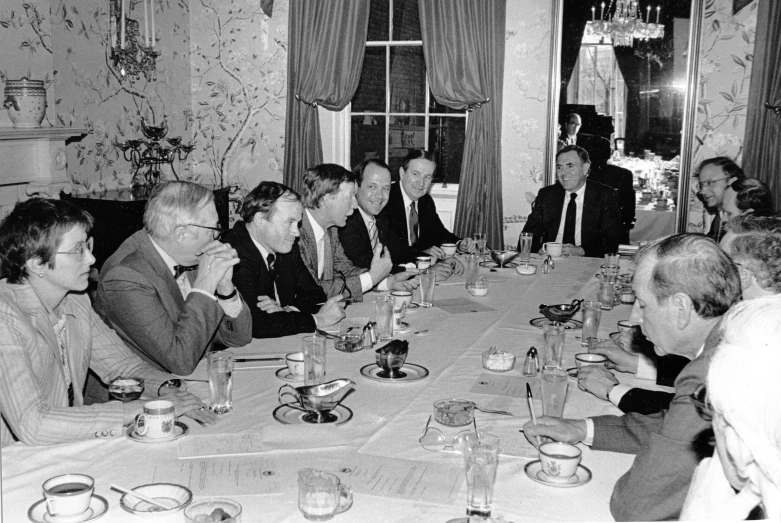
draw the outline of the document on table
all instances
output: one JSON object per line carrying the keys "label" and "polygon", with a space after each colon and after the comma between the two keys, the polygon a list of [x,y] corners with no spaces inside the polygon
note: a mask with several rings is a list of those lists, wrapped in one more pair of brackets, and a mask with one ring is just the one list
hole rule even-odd
{"label": "document on table", "polygon": [[375,496],[409,500],[449,506],[455,504],[459,499],[459,492],[464,481],[463,467],[449,464],[422,462],[359,454],[343,460],[339,465],[338,473],[346,483],[353,488],[355,492]]}
{"label": "document on table", "polygon": [[483,312],[491,312],[497,310],[487,306],[465,298],[451,298],[453,299],[435,300],[435,306],[451,314],[461,314]]}
{"label": "document on table", "polygon": [[183,485],[190,489],[195,496],[231,496],[269,494],[278,494],[282,492],[282,484],[273,461],[262,458],[235,457],[237,458],[195,459],[159,462],[155,465],[152,483],[169,482]]}
{"label": "document on table", "polygon": [[526,384],[528,383],[532,390],[532,394],[536,400],[541,400],[540,381],[536,378],[529,378],[518,376],[489,374],[485,373],[478,376],[470,389],[470,392],[491,395],[518,398],[526,398]]}
{"label": "document on table", "polygon": [[262,442],[262,434],[258,432],[247,432],[245,433],[224,434],[193,436],[182,439],[179,443],[179,459],[187,459],[213,457],[222,457],[253,454],[257,454],[269,450]]}

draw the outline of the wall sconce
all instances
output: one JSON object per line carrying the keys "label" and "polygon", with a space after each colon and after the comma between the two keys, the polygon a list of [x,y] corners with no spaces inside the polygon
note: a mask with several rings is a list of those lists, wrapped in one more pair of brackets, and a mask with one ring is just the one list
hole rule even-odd
{"label": "wall sconce", "polygon": [[[139,21],[127,17],[128,8],[127,4],[134,0],[110,0],[110,22],[111,58],[114,68],[118,70],[121,80],[128,78],[132,84],[142,73],[148,82],[156,80],[156,61],[160,54],[155,48],[154,0],[141,0],[144,7],[144,39],[142,44]],[[151,13],[151,40],[150,35],[150,11]]]}

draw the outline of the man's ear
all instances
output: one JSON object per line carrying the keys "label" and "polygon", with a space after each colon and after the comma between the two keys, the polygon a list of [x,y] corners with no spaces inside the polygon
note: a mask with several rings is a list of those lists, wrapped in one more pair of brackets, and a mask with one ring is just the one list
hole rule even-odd
{"label": "man's ear", "polygon": [[695,312],[693,303],[690,297],[682,292],[678,292],[669,298],[671,300],[671,304],[674,308],[676,327],[681,330],[687,327],[691,320],[692,316]]}
{"label": "man's ear", "polygon": [[183,226],[179,225],[181,226],[176,226],[173,232],[173,237],[175,241],[179,244],[183,243],[194,235],[190,227]]}
{"label": "man's ear", "polygon": [[754,277],[752,273],[746,268],[742,265],[736,265],[739,273],[741,288],[744,291],[752,285]]}

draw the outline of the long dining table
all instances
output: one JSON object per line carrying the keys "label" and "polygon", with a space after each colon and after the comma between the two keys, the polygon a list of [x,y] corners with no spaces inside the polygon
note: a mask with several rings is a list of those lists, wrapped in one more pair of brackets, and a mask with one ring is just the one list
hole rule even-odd
{"label": "long dining table", "polygon": [[[433,307],[408,310],[403,321],[410,326],[394,338],[409,341],[408,363],[426,368],[428,375],[415,381],[382,382],[366,378],[376,359],[372,348],[344,354],[328,342],[326,379],[348,378],[356,384],[344,401],[340,425],[282,424],[272,415],[279,408],[278,389],[287,383],[276,376],[287,374],[267,362],[236,362],[233,374],[233,410],[221,416],[218,423],[206,428],[183,416],[189,434],[174,441],[147,444],[123,437],[34,448],[18,443],[2,449],[2,521],[19,522],[28,520],[28,509],[42,498],[41,484],[48,478],[65,473],[85,473],[95,478],[95,493],[107,499],[109,507],[102,521],[131,522],[140,520],[120,507],[120,494],[108,488],[112,482],[130,488],[154,482],[173,482],[190,487],[196,500],[214,496],[233,498],[243,506],[242,522],[305,521],[298,508],[298,470],[309,467],[333,472],[354,490],[353,506],[333,521],[444,521],[465,515],[466,498],[463,459],[459,453],[426,450],[417,442],[439,399],[469,399],[483,408],[511,411],[513,417],[476,412],[477,429],[497,435],[501,441],[492,517],[500,521],[610,521],[609,500],[615,482],[632,465],[633,455],[593,451],[581,443],[583,465],[591,472],[591,481],[573,488],[558,488],[533,481],[524,470],[538,455],[519,430],[530,417],[525,396],[525,382],[535,390],[534,409],[541,416],[539,377],[523,378],[522,371],[526,351],[532,346],[543,347],[542,331],[529,323],[540,316],[539,304],[569,303],[575,298],[596,297],[601,259],[560,258],[551,273],[521,276],[512,269],[480,267],[490,286],[486,297],[474,298],[465,289],[463,277],[455,276],[436,285]],[[577,418],[605,414],[621,414],[615,406],[583,391],[570,378],[564,416]],[[229,349],[237,356],[282,355],[301,350],[303,334],[284,338],[256,340],[244,347]],[[516,354],[515,368],[505,373],[490,372],[482,367],[482,353],[493,347]],[[359,327],[373,317],[373,292],[360,303],[350,304],[344,324]],[[616,321],[629,318],[630,306],[621,305],[602,313],[599,335],[603,339],[616,329]],[[564,367],[575,367],[575,354],[581,352],[580,330],[567,330],[564,348]],[[190,381],[188,389],[208,402],[208,382]],[[205,360],[188,379],[206,380]],[[461,429],[446,428],[431,420],[449,438]],[[630,260],[621,259],[622,273],[632,269]],[[622,382],[635,383],[633,376],[618,374]],[[185,521],[181,512],[169,521]],[[648,388],[656,388],[648,382],[637,382]]]}

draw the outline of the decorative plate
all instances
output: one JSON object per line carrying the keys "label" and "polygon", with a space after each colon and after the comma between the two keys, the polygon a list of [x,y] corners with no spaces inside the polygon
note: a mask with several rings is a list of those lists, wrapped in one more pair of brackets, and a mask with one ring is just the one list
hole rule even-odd
{"label": "decorative plate", "polygon": [[89,508],[82,514],[78,516],[59,517],[49,515],[46,505],[46,500],[42,499],[33,504],[28,511],[28,518],[35,523],[84,523],[96,520],[104,515],[108,509],[108,503],[106,499],[99,495],[93,493]]}
{"label": "decorative plate", "polygon": [[[316,423],[304,419],[310,414],[298,408],[290,406],[289,404],[284,404],[277,407],[273,412],[274,419],[285,425],[318,425]],[[333,420],[321,424],[326,424],[341,425],[351,420],[353,415],[352,410],[345,406],[340,404],[333,410],[329,414],[333,416]]]}
{"label": "decorative plate", "polygon": [[534,481],[541,484],[558,488],[571,488],[581,486],[589,482],[592,478],[592,474],[590,470],[583,465],[579,465],[575,474],[566,482],[560,481],[551,481],[546,473],[542,469],[542,465],[539,459],[527,464],[524,469],[527,476]]}

